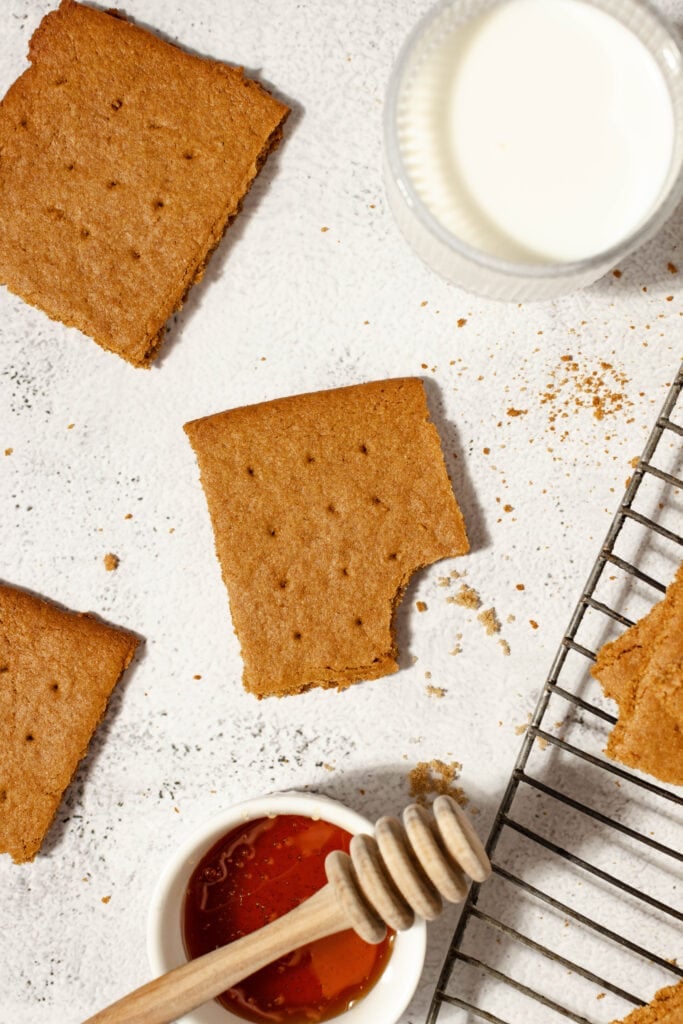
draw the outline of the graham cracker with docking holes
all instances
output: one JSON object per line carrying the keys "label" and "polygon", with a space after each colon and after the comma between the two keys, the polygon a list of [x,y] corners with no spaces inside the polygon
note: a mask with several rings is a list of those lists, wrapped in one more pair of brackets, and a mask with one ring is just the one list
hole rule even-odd
{"label": "graham cracker with docking holes", "polygon": [[397,653],[392,626],[395,609],[414,570],[440,559],[469,551],[463,520],[449,481],[435,427],[430,423],[423,386],[418,378],[388,380],[296,396],[231,410],[184,425],[196,453],[214,530],[217,551],[244,660],[244,687],[260,697],[297,693],[311,686],[344,688],[357,681],[371,679],[397,671]]}
{"label": "graham cracker with docking holes", "polygon": [[42,20],[29,45],[30,68],[12,85],[0,105],[0,283],[55,319],[78,328],[105,348],[138,366],[147,366],[159,352],[168,318],[179,308],[241,204],[268,153],[278,144],[289,109],[234,67],[192,55],[111,13],[65,0]]}
{"label": "graham cracker with docking holes", "polygon": [[134,635],[105,624],[89,615],[70,612],[14,587],[0,584],[0,853],[10,853],[17,864],[34,859],[54,817],[64,793],[107,706],[111,692],[131,660],[139,641]]}
{"label": "graham cracker with docking holes", "polygon": [[615,640],[603,645],[591,672],[599,681],[606,695],[619,704],[619,718],[609,737],[606,752],[611,758],[652,775],[663,781],[683,786],[683,564],[667,590],[664,599],[654,606],[649,613]]}

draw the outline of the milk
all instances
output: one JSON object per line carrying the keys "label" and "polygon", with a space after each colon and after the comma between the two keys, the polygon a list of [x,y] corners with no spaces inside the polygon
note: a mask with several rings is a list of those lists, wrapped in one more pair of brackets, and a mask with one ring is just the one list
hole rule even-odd
{"label": "milk", "polygon": [[433,217],[465,242],[492,255],[513,261],[550,263],[580,260],[604,251],[624,240],[648,218],[660,195],[672,160],[675,127],[671,96],[656,61],[637,37],[614,17],[582,0],[506,0],[463,26],[449,26],[408,69],[398,97],[397,118],[399,146],[408,177]]}

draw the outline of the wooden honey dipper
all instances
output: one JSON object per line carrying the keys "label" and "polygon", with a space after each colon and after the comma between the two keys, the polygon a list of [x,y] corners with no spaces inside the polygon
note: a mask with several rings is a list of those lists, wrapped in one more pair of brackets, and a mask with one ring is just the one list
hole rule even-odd
{"label": "wooden honey dipper", "polygon": [[462,902],[467,892],[466,876],[479,883],[490,875],[490,863],[482,844],[463,811],[450,797],[443,795],[434,800],[433,815],[414,803],[405,809],[402,823],[392,816],[378,819],[373,836],[357,833],[350,843],[350,856],[340,850],[329,853],[324,864],[328,883],[295,909],[254,932],[180,966],[136,990],[89,1018],[84,1024],[167,1024],[299,946],[352,927],[364,941],[375,944],[385,938],[387,926],[400,931],[411,927],[416,915],[431,921],[442,911],[442,898],[449,902]]}

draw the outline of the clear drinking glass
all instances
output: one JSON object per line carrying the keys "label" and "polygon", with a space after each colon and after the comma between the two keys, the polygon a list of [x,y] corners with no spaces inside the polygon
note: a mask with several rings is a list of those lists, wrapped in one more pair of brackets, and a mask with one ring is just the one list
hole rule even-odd
{"label": "clear drinking glass", "polygon": [[613,17],[632,32],[653,56],[669,89],[674,119],[674,133],[672,159],[658,198],[646,220],[633,232],[614,246],[590,257],[570,262],[522,263],[500,258],[470,245],[444,226],[427,207],[418,194],[405,165],[399,140],[399,122],[402,91],[429,58],[431,49],[444,37],[496,5],[502,0],[444,0],[426,14],[413,30],[401,50],[390,77],[384,112],[384,177],[389,204],[403,234],[421,258],[444,278],[474,293],[501,300],[524,301],[549,299],[591,284],[655,234],[673,212],[683,196],[683,52],[675,32],[657,12],[640,0],[583,0]]}

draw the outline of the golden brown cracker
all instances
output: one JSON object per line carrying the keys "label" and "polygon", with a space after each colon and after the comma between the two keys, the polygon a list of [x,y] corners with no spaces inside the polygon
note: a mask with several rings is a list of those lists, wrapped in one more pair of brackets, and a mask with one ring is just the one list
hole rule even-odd
{"label": "golden brown cracker", "polygon": [[624,1018],[619,1021],[613,1021],[612,1024],[680,1024],[683,1019],[683,981],[675,985],[669,986],[659,990],[649,1004],[635,1009]]}
{"label": "golden brown cracker", "polygon": [[102,346],[143,367],[158,354],[169,316],[178,309],[240,205],[268,152],[277,144],[288,109],[237,68],[191,55],[116,15],[64,0],[42,20],[29,45],[30,68],[13,84],[0,105],[0,282],[54,319],[78,328]]}
{"label": "golden brown cracker", "polygon": [[0,852],[9,852],[17,863],[32,860],[38,851],[79,762],[85,754],[93,732],[104,713],[112,689],[131,660],[139,642],[136,637],[87,615],[70,612],[22,590],[0,584]]}
{"label": "golden brown cracker", "polygon": [[286,398],[228,411],[186,424],[185,429],[196,453],[214,530],[217,552],[230,599],[233,622],[243,650],[245,687],[259,696],[299,692],[312,685],[344,688],[354,682],[378,677],[397,670],[397,653],[392,625],[395,608],[413,572],[419,567],[469,550],[464,524],[448,478],[437,432],[429,419],[422,381],[405,377]]}
{"label": "golden brown cracker", "polygon": [[643,618],[614,641],[605,644],[599,652],[592,673],[600,682],[606,695],[619,704],[619,719],[609,737],[606,752],[612,758],[656,777],[663,781],[683,786],[683,564],[662,600]]}

